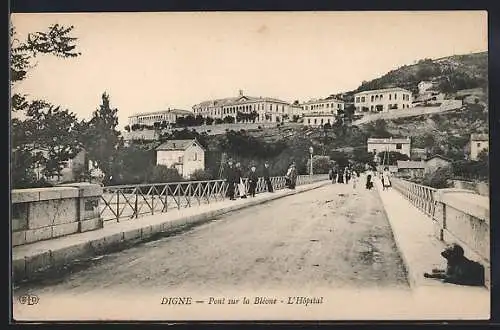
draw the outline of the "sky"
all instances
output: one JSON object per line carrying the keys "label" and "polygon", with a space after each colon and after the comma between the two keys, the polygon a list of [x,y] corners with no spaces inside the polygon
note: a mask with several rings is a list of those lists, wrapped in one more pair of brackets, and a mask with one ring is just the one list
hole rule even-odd
{"label": "sky", "polygon": [[169,108],[190,109],[194,104],[211,99],[237,96],[240,89],[245,95],[274,97],[291,102],[295,100],[305,101],[355,89],[365,80],[371,80],[403,65],[410,65],[422,58],[433,58],[484,51],[488,50],[487,11],[394,12],[285,12],[101,13],[13,14],[10,18],[21,40],[31,32],[46,30],[48,26],[56,23],[74,26],[73,35],[78,38],[77,45],[82,55],[76,58],[64,59],[41,55],[26,80],[16,84],[13,88],[34,98],[41,98],[71,110],[81,119],[88,119],[99,106],[103,92],[110,94],[111,106],[118,109],[119,129],[123,128],[134,113],[163,110]]}

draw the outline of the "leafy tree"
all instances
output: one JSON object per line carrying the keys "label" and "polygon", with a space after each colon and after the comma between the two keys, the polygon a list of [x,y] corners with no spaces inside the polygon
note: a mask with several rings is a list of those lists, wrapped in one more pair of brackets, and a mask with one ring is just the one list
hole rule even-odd
{"label": "leafy tree", "polygon": [[225,118],[224,116],[223,123],[225,123],[231,124],[235,123],[235,117],[231,116],[226,116]]}
{"label": "leafy tree", "polygon": [[88,153],[90,159],[95,162],[100,169],[105,173],[106,177],[112,176],[112,164],[118,154],[118,148],[124,143],[120,132],[116,129],[118,125],[118,109],[111,108],[109,95],[106,93],[102,93],[102,102],[98,109],[94,111],[92,119],[86,124],[82,135],[84,146]]}
{"label": "leafy tree", "polygon": [[[331,163],[330,158],[331,157],[327,156],[314,155],[312,160],[313,168],[313,173],[316,174],[327,174],[329,171],[331,167]],[[310,159],[308,159],[307,164],[307,168],[310,168]]]}
{"label": "leafy tree", "polygon": [[[60,163],[73,154],[78,144],[72,131],[76,121],[75,115],[66,110],[62,111],[57,107],[44,100],[29,100],[27,95],[14,91],[11,96],[11,112],[24,112],[25,119],[13,119],[11,123],[12,129],[12,150],[11,165],[12,183],[14,187],[44,186],[45,182],[37,183],[40,179],[35,173],[35,168],[45,167],[49,174],[60,174]],[[34,61],[36,56],[45,54],[63,58],[69,58],[79,56],[74,43],[78,39],[71,36],[73,26],[67,27],[56,24],[49,27],[47,32],[39,32],[29,33],[25,40],[18,39],[14,26],[10,26],[10,82],[13,92],[16,83],[25,79],[30,69],[34,67]]]}
{"label": "leafy tree", "polygon": [[206,120],[206,124],[208,125],[212,125],[214,123],[214,119],[211,117],[207,117]]}
{"label": "leafy tree", "polygon": [[379,138],[386,138],[391,137],[391,133],[387,131],[387,123],[382,119],[378,119],[373,123],[369,123],[367,126],[367,132],[370,137]]}

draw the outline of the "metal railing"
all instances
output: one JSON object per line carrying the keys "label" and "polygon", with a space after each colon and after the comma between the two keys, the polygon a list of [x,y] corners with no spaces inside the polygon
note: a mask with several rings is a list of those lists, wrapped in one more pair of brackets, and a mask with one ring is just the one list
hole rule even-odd
{"label": "metal railing", "polygon": [[435,218],[434,217],[436,205],[436,198],[437,189],[430,187],[418,184],[401,179],[397,178],[392,178],[392,186],[404,196],[408,200],[421,211],[431,218]]}
{"label": "metal railing", "polygon": [[[227,198],[226,196],[228,185],[224,180],[211,180],[207,181],[194,181],[167,183],[109,186],[104,187],[100,205],[100,215],[104,221],[120,221],[120,219],[128,219],[137,218],[142,215],[153,215],[157,213],[168,212],[169,210],[186,208],[198,205],[221,201]],[[328,179],[328,175],[322,174],[318,175],[303,175],[297,177],[296,185],[302,185],[322,181]],[[286,180],[284,176],[270,178],[274,190],[281,190],[286,188]],[[267,191],[267,184],[263,178],[259,178],[256,189],[256,194]],[[248,193],[249,183],[246,177],[243,181]],[[234,193],[238,194],[237,186]]]}

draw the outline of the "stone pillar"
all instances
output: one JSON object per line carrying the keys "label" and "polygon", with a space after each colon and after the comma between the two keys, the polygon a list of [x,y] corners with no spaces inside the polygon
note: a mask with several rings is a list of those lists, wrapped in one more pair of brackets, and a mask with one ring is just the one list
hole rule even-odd
{"label": "stone pillar", "polygon": [[103,193],[103,188],[99,185],[87,183],[72,183],[63,185],[79,189],[78,190],[77,212],[78,226],[78,232],[84,232],[103,228],[103,221],[100,215],[100,210],[99,205],[101,197]]}

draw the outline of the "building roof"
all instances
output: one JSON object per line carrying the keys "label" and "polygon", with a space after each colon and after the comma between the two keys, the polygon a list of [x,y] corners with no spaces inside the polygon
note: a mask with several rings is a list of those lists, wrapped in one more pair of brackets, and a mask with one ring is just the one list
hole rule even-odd
{"label": "building roof", "polygon": [[194,105],[193,108],[197,108],[198,107],[203,108],[207,107],[226,106],[231,106],[240,104],[260,102],[272,102],[286,104],[290,104],[289,102],[274,98],[268,97],[256,97],[241,95],[237,97],[231,97],[219,99],[207,100]]}
{"label": "building roof", "polygon": [[402,161],[398,160],[397,163],[398,170],[399,169],[425,169],[426,165],[424,161]]}
{"label": "building roof", "polygon": [[398,91],[410,93],[410,94],[412,93],[408,90],[399,87],[396,87],[392,88],[388,88],[384,89],[372,90],[364,91],[356,93],[355,95],[368,94],[375,93],[394,92]]}
{"label": "building roof", "polygon": [[439,158],[449,162],[453,161],[452,160],[441,155],[436,154],[431,156],[426,159],[426,162],[430,160],[435,158]]}
{"label": "building roof", "polygon": [[471,134],[471,140],[474,141],[488,141],[489,139],[489,138],[488,134]]}
{"label": "building roof", "polygon": [[312,99],[308,101],[301,103],[301,105],[305,105],[319,103],[332,102],[345,103],[344,101],[337,98],[331,97],[326,97],[328,98],[318,99]]}
{"label": "building roof", "polygon": [[128,117],[130,118],[139,116],[154,115],[159,115],[163,114],[172,113],[180,115],[188,115],[193,114],[192,112],[188,110],[176,109],[169,109],[165,110],[155,111],[151,112],[137,113],[131,116]]}
{"label": "building roof", "polygon": [[367,144],[368,143],[374,143],[381,144],[385,143],[389,144],[400,143],[406,144],[411,142],[411,139],[409,138],[394,138],[390,137],[392,138],[368,138]]}
{"label": "building roof", "polygon": [[185,150],[189,147],[194,143],[195,143],[203,149],[205,149],[200,145],[196,139],[191,139],[187,140],[169,140],[163,143],[155,149],[158,151],[174,151]]}

